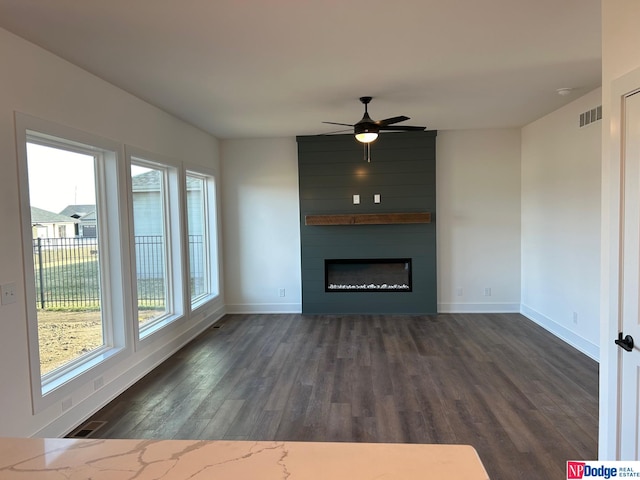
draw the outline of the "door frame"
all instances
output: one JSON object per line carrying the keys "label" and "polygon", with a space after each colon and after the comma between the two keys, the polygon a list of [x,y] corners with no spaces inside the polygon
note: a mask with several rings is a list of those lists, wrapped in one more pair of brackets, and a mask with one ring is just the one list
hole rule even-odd
{"label": "door frame", "polygon": [[634,93],[640,91],[640,67],[611,82],[610,97],[610,115],[604,107],[602,172],[601,241],[601,299],[600,314],[601,318],[600,339],[599,460],[619,460],[620,444],[620,433],[621,403],[619,386],[620,378],[620,364],[622,360],[622,350],[613,343],[622,327],[621,306],[621,253],[623,204],[624,142],[624,128],[623,121],[625,98]]}

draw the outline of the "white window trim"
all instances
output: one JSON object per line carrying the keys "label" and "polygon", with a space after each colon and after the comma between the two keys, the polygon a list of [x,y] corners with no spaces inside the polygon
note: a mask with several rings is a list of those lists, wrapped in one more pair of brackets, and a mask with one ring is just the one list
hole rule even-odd
{"label": "white window trim", "polygon": [[[125,324],[130,323],[131,311],[126,306],[133,304],[128,297],[131,286],[127,279],[131,278],[128,261],[123,254],[120,243],[127,226],[126,215],[120,215],[126,204],[119,192],[118,185],[122,185],[125,172],[123,163],[124,153],[122,145],[111,140],[21,113],[15,111],[15,117],[23,247],[23,267],[25,274],[25,293],[33,414],[37,413],[68,398],[81,386],[97,378],[118,362],[121,356],[131,353],[132,343]],[[104,161],[96,162],[102,170],[97,176],[102,182],[97,190],[97,203],[106,202],[106,198],[116,199],[119,208],[105,208],[106,203],[102,203],[101,234],[101,247],[107,254],[104,262],[101,266],[103,326],[105,345],[96,351],[72,361],[65,367],[46,375],[41,376],[38,337],[38,325],[36,307],[35,276],[32,255],[32,237],[28,183],[27,141],[90,154],[104,156]]]}
{"label": "white window trim", "polygon": [[[211,169],[197,165],[185,163],[184,170],[185,186],[187,175],[204,178],[206,182],[207,215],[205,215],[206,228],[208,229],[208,235],[207,254],[209,261],[209,275],[210,293],[200,296],[191,304],[190,291],[187,297],[191,312],[196,312],[207,307],[220,298],[221,294],[220,290],[222,270],[222,263],[219,255],[220,249],[220,226],[218,222],[219,195],[217,172]],[[190,278],[189,266],[187,264],[187,274],[186,278]],[[184,217],[187,218],[186,202],[185,203]]]}
{"label": "white window trim", "polygon": [[[132,295],[132,306],[134,313],[133,329],[135,346],[137,350],[161,335],[169,333],[167,327],[185,318],[187,293],[186,289],[184,260],[186,244],[183,233],[186,229],[183,215],[185,198],[183,194],[184,188],[180,187],[184,182],[182,163],[168,157],[125,144],[127,179],[127,193],[129,206],[130,252]],[[133,214],[133,200],[132,181],[130,173],[132,164],[145,166],[162,170],[166,173],[164,180],[167,194],[163,199],[164,205],[166,263],[167,290],[165,299],[169,312],[165,315],[149,322],[141,328],[138,321],[136,268],[135,233]]]}

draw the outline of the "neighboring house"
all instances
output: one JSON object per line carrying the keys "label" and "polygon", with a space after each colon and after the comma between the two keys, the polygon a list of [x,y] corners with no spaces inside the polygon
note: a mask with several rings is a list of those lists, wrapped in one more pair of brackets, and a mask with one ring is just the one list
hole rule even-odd
{"label": "neighboring house", "polygon": [[31,218],[33,238],[74,238],[78,221],[67,216],[59,214],[35,207],[31,207]]}
{"label": "neighboring house", "polygon": [[149,171],[132,177],[133,214],[134,222],[134,234],[136,237],[147,236],[159,236],[163,235],[163,221],[161,191],[161,172],[157,170],[151,170]]}
{"label": "neighboring house", "polygon": [[97,235],[97,222],[96,209],[95,205],[69,205],[60,212],[60,215],[62,215],[73,218],[79,221],[75,226],[75,235],[81,237],[86,237],[95,238]]}
{"label": "neighboring house", "polygon": [[[164,276],[164,271],[159,268],[160,263],[148,260],[163,258],[164,239],[163,197],[161,191],[162,182],[161,171],[157,170],[150,170],[132,177],[132,187],[134,231],[136,250],[136,271],[138,278],[158,278]],[[187,177],[187,210],[189,230],[189,242],[202,245],[203,226],[202,221],[202,193],[201,184],[191,177]],[[193,248],[189,248],[190,264],[194,270],[202,263],[195,261],[194,255],[199,255]],[[196,277],[201,276],[202,272],[194,271]]]}
{"label": "neighboring house", "polygon": [[[163,224],[161,191],[161,172],[157,170],[152,170],[132,177],[134,231],[135,236],[158,236],[163,235]],[[202,212],[201,208],[202,202],[201,197],[202,191],[197,180],[187,176],[187,203],[189,230],[191,235],[202,235],[201,224]]]}

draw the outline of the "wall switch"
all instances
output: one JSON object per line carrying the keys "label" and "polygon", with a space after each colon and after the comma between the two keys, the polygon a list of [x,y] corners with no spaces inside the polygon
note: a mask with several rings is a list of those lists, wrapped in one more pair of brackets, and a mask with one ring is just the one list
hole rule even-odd
{"label": "wall switch", "polygon": [[0,300],[2,305],[6,305],[14,303],[17,301],[16,291],[16,287],[15,283],[9,283],[0,285]]}
{"label": "wall switch", "polygon": [[354,194],[353,197],[353,204],[360,204],[360,195],[356,194]]}
{"label": "wall switch", "polygon": [[574,324],[578,324],[578,314],[577,312],[573,312],[573,322]]}
{"label": "wall switch", "polygon": [[285,297],[285,288],[280,288],[279,291],[279,297]]}
{"label": "wall switch", "polygon": [[484,296],[491,296],[491,288],[488,287],[484,289]]}
{"label": "wall switch", "polygon": [[381,198],[380,194],[374,194],[374,203],[378,204],[381,203]]}

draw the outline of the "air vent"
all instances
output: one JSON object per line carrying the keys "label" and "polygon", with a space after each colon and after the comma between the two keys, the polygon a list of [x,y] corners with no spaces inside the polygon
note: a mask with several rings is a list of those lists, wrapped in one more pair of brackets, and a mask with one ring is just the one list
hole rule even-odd
{"label": "air vent", "polygon": [[80,427],[65,437],[68,438],[88,438],[96,431],[107,423],[106,421],[90,421]]}
{"label": "air vent", "polygon": [[602,106],[600,105],[579,115],[580,117],[579,123],[580,127],[583,127],[602,119]]}

